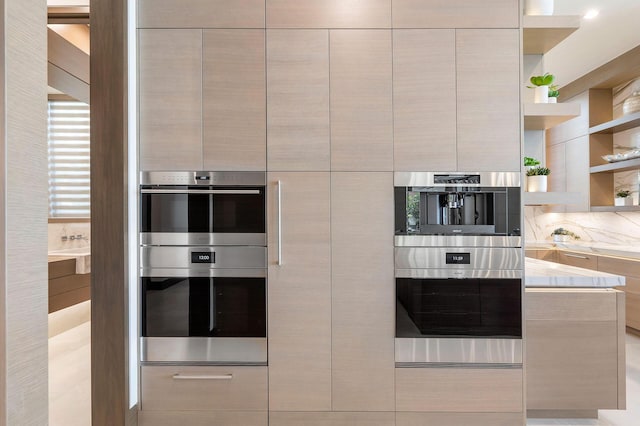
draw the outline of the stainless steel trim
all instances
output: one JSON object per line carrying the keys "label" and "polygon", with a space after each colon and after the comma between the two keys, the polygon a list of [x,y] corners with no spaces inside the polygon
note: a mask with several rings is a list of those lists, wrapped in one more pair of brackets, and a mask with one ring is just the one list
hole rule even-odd
{"label": "stainless steel trim", "polygon": [[230,374],[218,375],[188,375],[177,373],[172,376],[172,380],[233,380],[233,374],[229,373]]}
{"label": "stainless steel trim", "polygon": [[178,269],[174,268],[140,268],[140,277],[159,278],[169,277],[182,278],[202,278],[211,277],[215,278],[219,277],[234,278],[267,278],[267,268],[246,268],[238,269],[224,268],[194,269],[182,268]]}
{"label": "stainless steel trim", "polygon": [[224,186],[262,186],[266,185],[266,172],[240,172],[224,171],[220,172],[206,171],[144,171],[140,173],[140,185],[207,185],[211,186],[215,185]]}
{"label": "stainless steel trim", "polygon": [[149,233],[140,233],[140,245],[161,246],[210,246],[235,245],[266,246],[267,239],[265,233],[186,233],[153,232]]}
{"label": "stainless steel trim", "polygon": [[[257,269],[266,268],[267,257],[266,247],[249,246],[227,246],[193,247],[189,246],[171,247],[145,246],[140,248],[140,264],[142,269],[148,269],[163,268],[174,269],[183,268],[193,270],[203,270],[223,268],[234,269],[253,268]],[[214,263],[191,263],[191,254],[194,252],[209,252],[214,253]]]}
{"label": "stainless steel trim", "polygon": [[438,363],[406,362],[395,362],[395,368],[462,368],[485,369],[520,369],[524,366],[520,363],[511,364],[507,363],[494,364],[488,363]]}
{"label": "stainless steel trim", "polygon": [[583,259],[587,260],[590,258],[587,256],[579,255],[564,253],[565,256],[573,258]]}
{"label": "stainless steel trim", "polygon": [[405,235],[403,236],[395,236],[395,246],[398,247],[513,247],[522,247],[522,236],[492,236],[444,235]]}
{"label": "stainless steel trim", "polygon": [[282,260],[282,191],[281,193],[282,184],[280,180],[278,180],[277,185],[278,209],[278,258],[277,265],[281,267],[283,263]]}
{"label": "stainless steel trim", "polygon": [[395,269],[395,278],[435,279],[522,279],[524,273],[520,270],[463,270],[441,269]]}
{"label": "stainless steel trim", "polygon": [[267,363],[267,338],[218,338],[196,337],[141,337],[141,362],[185,362],[214,363],[218,364],[225,363],[240,365],[247,364],[254,365]]}
{"label": "stainless steel trim", "polygon": [[254,195],[260,194],[260,190],[199,190],[195,189],[191,190],[186,190],[158,189],[143,189],[139,192],[146,194],[206,194],[204,195],[213,194],[245,195],[245,194],[249,195],[253,194]]}
{"label": "stainless steel trim", "polygon": [[437,363],[460,364],[522,364],[522,351],[523,347],[521,339],[479,338],[395,338],[395,363]]}
{"label": "stainless steel trim", "polygon": [[[413,186],[464,187],[520,187],[521,183],[521,174],[518,172],[394,172],[394,186],[399,187]],[[480,184],[434,184],[434,175],[480,175]]]}
{"label": "stainless steel trim", "polygon": [[[395,247],[395,269],[438,269],[461,270],[522,270],[523,264],[523,254],[521,249],[511,248],[472,248],[450,247],[446,248],[440,247],[435,248],[427,247]],[[446,256],[449,253],[470,253],[470,264],[446,264]]]}

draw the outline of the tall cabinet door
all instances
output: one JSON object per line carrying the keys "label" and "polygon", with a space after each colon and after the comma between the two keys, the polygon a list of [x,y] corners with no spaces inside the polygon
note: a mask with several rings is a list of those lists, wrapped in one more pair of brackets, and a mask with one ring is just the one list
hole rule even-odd
{"label": "tall cabinet door", "polygon": [[458,171],[519,171],[521,162],[520,155],[520,86],[519,31],[515,29],[456,29],[457,89],[457,129]]}
{"label": "tall cabinet door", "polygon": [[330,221],[330,176],[328,172],[282,172],[268,174],[268,212],[269,258],[268,293],[269,383],[269,410],[274,411],[331,411],[331,272]]}
{"label": "tall cabinet door", "polygon": [[248,30],[229,29],[221,30],[204,30],[203,75],[203,121],[204,167],[208,170],[224,170],[261,171],[266,170],[266,113],[265,90],[265,31],[260,29]]}
{"label": "tall cabinet door", "polygon": [[185,29],[139,29],[139,124],[140,170],[201,170],[203,166],[202,159],[202,58],[202,30]]}
{"label": "tall cabinet door", "polygon": [[394,246],[393,209],[393,174],[389,172],[363,173],[337,172],[332,174],[331,194],[332,238],[332,393],[333,411],[395,411],[395,370],[394,355],[395,289],[393,255]]}
{"label": "tall cabinet door", "polygon": [[394,30],[393,43],[394,145],[394,171],[449,171],[456,170],[456,99],[454,95],[456,89],[455,30]]}

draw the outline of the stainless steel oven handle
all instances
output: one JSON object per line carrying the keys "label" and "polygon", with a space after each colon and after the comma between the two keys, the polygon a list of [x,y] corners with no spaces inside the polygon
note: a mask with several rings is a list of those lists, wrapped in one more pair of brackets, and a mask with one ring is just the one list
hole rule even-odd
{"label": "stainless steel oven handle", "polygon": [[282,193],[281,188],[282,190],[282,184],[280,180],[277,181],[278,213],[278,258],[277,265],[281,267],[283,263],[282,254]]}
{"label": "stainless steel oven handle", "polygon": [[189,375],[178,373],[172,376],[172,380],[233,380],[233,374],[213,375],[199,375],[195,374],[193,375]]}
{"label": "stainless steel oven handle", "polygon": [[261,194],[259,190],[217,190],[183,190],[161,189],[142,189],[140,193],[149,194],[206,194],[204,195],[213,194],[242,195],[256,195]]}
{"label": "stainless steel oven handle", "polygon": [[589,258],[590,257],[580,255],[570,254],[565,253],[565,256],[575,258],[588,260]]}

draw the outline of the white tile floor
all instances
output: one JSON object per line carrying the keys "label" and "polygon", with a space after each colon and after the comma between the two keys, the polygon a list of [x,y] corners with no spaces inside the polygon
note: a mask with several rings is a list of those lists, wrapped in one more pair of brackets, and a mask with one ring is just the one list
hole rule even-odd
{"label": "white tile floor", "polygon": [[[90,323],[86,322],[49,339],[49,394],[49,405],[50,426],[89,426],[91,422],[90,383]],[[640,426],[640,337],[627,333],[627,410],[600,410],[598,419],[530,419],[526,422],[528,426]]]}

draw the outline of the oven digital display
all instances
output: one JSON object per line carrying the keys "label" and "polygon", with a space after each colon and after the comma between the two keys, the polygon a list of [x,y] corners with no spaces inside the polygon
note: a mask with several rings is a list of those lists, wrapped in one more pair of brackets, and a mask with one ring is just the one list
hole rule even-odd
{"label": "oven digital display", "polygon": [[446,264],[464,264],[469,265],[470,263],[470,253],[446,253]]}
{"label": "oven digital display", "polygon": [[191,255],[191,263],[201,263],[210,264],[215,263],[215,252],[192,252]]}

